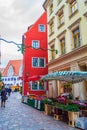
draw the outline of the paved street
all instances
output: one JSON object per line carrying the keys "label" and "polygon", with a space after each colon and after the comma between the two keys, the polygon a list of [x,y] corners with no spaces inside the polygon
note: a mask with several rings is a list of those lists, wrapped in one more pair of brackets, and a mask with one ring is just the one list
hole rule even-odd
{"label": "paved street", "polygon": [[1,108],[0,106],[0,130],[78,130],[78,129],[70,127],[65,123],[63,122],[54,120],[53,117],[45,115],[44,116],[44,112],[40,111],[37,110],[33,108],[28,106],[28,105],[21,103],[21,98],[19,94],[20,93],[12,93],[10,97],[8,99],[6,103],[6,107],[5,108]]}

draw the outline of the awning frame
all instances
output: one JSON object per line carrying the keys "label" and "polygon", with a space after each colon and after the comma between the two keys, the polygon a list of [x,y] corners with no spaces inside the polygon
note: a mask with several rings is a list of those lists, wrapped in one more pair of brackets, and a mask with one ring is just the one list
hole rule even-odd
{"label": "awning frame", "polygon": [[87,72],[83,71],[56,71],[58,72],[50,73],[42,77],[41,80],[55,80],[64,81],[72,83],[76,83],[81,82],[85,80],[87,80]]}

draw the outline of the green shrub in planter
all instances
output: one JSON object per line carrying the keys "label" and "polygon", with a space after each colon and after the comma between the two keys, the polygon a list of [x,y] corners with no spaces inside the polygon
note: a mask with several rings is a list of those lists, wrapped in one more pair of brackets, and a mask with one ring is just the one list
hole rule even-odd
{"label": "green shrub in planter", "polygon": [[47,104],[52,105],[53,103],[52,99],[48,98],[44,98],[43,100],[44,104]]}
{"label": "green shrub in planter", "polygon": [[77,105],[73,104],[69,105],[66,105],[65,108],[68,112],[69,111],[75,112],[79,111],[79,107]]}

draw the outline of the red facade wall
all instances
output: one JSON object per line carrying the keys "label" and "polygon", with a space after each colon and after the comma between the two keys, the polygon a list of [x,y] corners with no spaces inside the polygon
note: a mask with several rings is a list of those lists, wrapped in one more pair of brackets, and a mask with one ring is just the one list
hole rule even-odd
{"label": "red facade wall", "polygon": [[[39,95],[45,94],[45,91],[34,91],[36,90],[32,91],[29,87],[29,85],[28,78],[35,75],[44,75],[48,73],[48,69],[47,65],[48,61],[48,54],[47,47],[48,49],[47,40],[47,15],[45,11],[38,20],[29,28],[28,27],[28,31],[25,33],[24,34],[25,39],[24,40],[24,44],[27,48],[25,50],[23,59],[24,63],[23,61],[24,66],[23,75],[23,87],[24,95],[27,95],[27,93],[32,94],[30,93],[34,94]],[[32,65],[32,57],[36,57],[45,58],[46,60],[46,66],[43,68],[33,68]],[[36,49],[32,48],[32,40],[39,40],[40,44],[40,48],[42,49]],[[38,29],[38,25],[40,24],[44,24],[46,27],[46,31],[44,32],[39,32]],[[44,49],[46,50],[41,50]]]}

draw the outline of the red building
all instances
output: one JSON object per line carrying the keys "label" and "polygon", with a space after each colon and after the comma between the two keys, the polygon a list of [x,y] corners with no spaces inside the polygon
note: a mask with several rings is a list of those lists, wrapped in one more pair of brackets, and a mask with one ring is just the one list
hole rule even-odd
{"label": "red building", "polygon": [[24,65],[23,74],[23,95],[25,95],[25,96],[29,94],[42,95],[46,93],[46,89],[47,89],[45,84],[42,82],[38,80],[42,77],[40,76],[42,76],[48,73],[48,69],[47,65],[48,61],[47,40],[47,15],[45,11],[41,16],[33,25],[29,26],[27,32],[24,33],[23,38],[23,43],[25,50],[23,54],[23,67]]}

